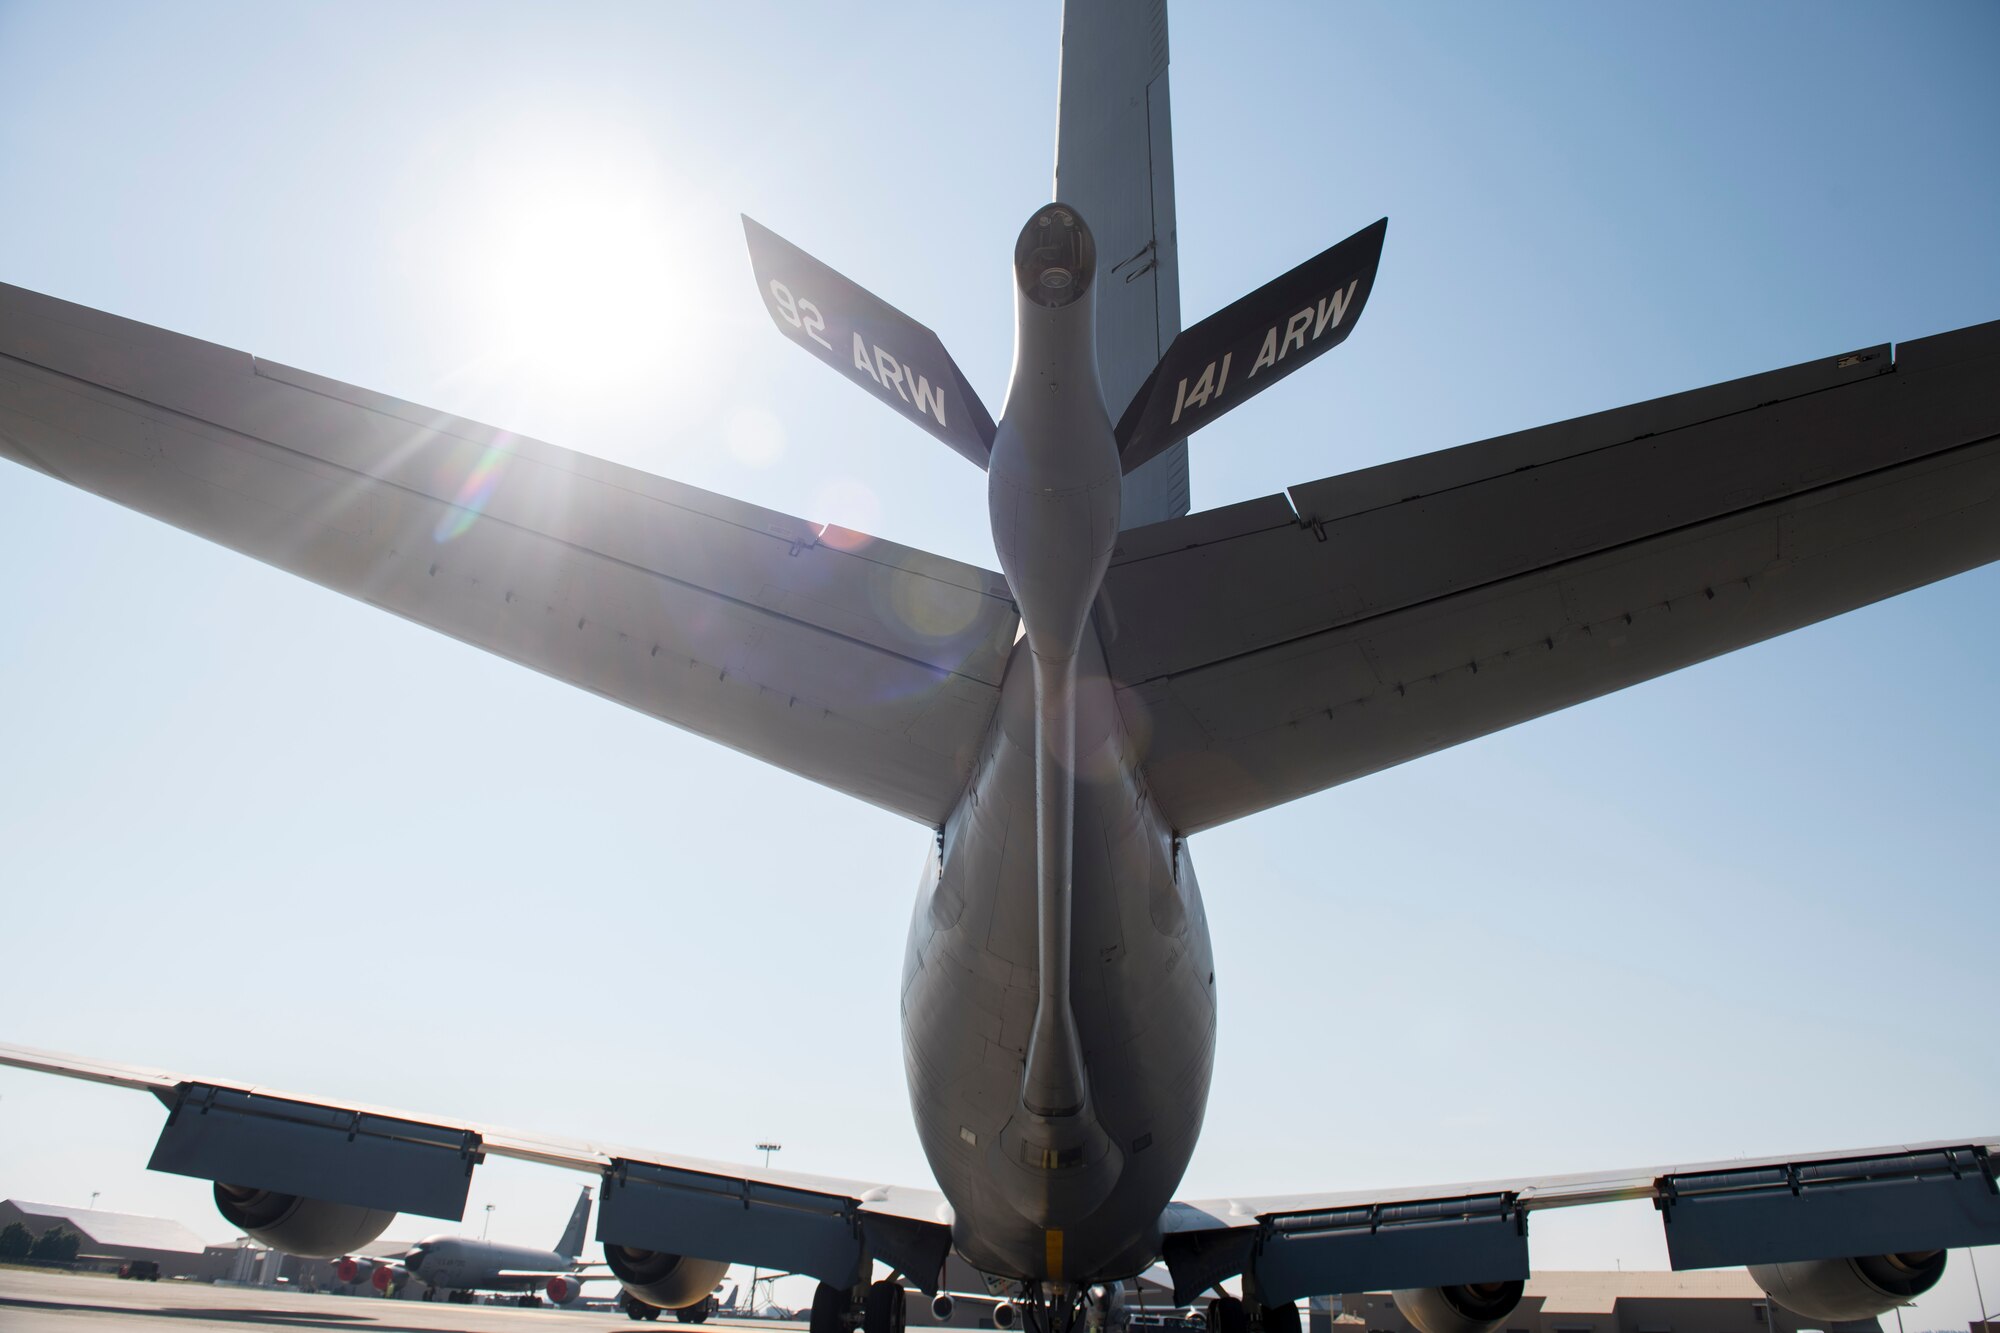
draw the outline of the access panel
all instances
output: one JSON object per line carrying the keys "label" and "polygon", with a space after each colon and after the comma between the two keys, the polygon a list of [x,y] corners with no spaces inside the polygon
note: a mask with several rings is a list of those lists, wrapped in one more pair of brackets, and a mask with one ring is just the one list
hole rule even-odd
{"label": "access panel", "polygon": [[453,1220],[462,1220],[472,1171],[483,1159],[481,1140],[476,1132],[344,1108],[191,1082],[180,1084],[169,1102],[169,1116],[149,1163],[149,1169],[331,1202]]}
{"label": "access panel", "polygon": [[1513,1195],[1503,1193],[1460,1198],[1374,1205],[1270,1218],[1251,1265],[1260,1302],[1279,1305],[1309,1295],[1521,1280],[1529,1276],[1526,1218]]}
{"label": "access panel", "polygon": [[618,1158],[605,1172],[596,1235],[601,1242],[689,1257],[720,1260],[806,1274],[843,1286],[857,1282],[864,1269],[864,1244],[855,1201],[848,1198]]}
{"label": "access panel", "polygon": [[2000,1188],[1996,1187],[1995,1164],[1984,1147],[1964,1147],[1663,1177],[1656,1200],[1663,1213],[1672,1267],[1677,1270],[1864,1256],[2000,1243]]}

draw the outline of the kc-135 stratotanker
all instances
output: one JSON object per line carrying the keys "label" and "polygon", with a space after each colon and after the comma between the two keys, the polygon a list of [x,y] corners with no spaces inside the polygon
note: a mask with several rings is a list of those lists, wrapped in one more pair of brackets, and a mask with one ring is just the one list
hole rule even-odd
{"label": "kc-135 stratotanker", "polygon": [[597,1235],[628,1293],[663,1309],[703,1301],[731,1262],[817,1277],[813,1333],[900,1328],[907,1286],[935,1292],[954,1253],[1005,1299],[995,1319],[1062,1333],[1083,1316],[1116,1318],[1121,1281],[1164,1262],[1180,1303],[1207,1297],[1213,1333],[1290,1333],[1303,1295],[1387,1288],[1423,1333],[1491,1333],[1520,1301],[1534,1211],[1618,1200],[1654,1200],[1676,1269],[1745,1264],[1774,1299],[1813,1319],[1867,1318],[1933,1286],[1950,1247],[2000,1242],[2000,1135],[1789,1157],[1355,1193],[1177,1200],[1209,1097],[1218,986],[1188,835],[2000,558],[2000,323],[1871,348],[1317,482],[1212,512],[1188,513],[1187,436],[1347,339],[1365,314],[1387,230],[1379,221],[1191,328],[1180,330],[1163,5],[1065,8],[1055,200],[1029,212],[1014,252],[1015,365],[997,424],[931,331],[747,218],[757,288],[780,332],[985,471],[998,573],[797,519],[17,288],[0,288],[0,454],[897,813],[930,830],[900,987],[908,1090],[937,1189],[831,1179],[413,1114],[16,1046],[0,1062],[155,1092],[170,1109],[150,1165],[214,1182],[222,1214],[257,1238],[303,1255],[352,1253],[404,1212],[461,1218],[472,1170],[491,1153],[595,1173],[603,1182]]}
{"label": "kc-135 stratotanker", "polygon": [[[610,1279],[610,1274],[584,1271],[603,1266],[580,1261],[592,1201],[590,1186],[584,1186],[554,1247],[542,1249],[449,1234],[429,1235],[400,1252],[340,1257],[334,1273],[340,1283],[350,1285],[363,1282],[387,1296],[415,1277],[428,1286],[427,1300],[442,1292],[448,1300],[470,1301],[476,1292],[516,1292],[523,1304],[537,1304],[543,1295],[556,1305],[571,1306],[581,1297],[586,1281]],[[707,1306],[696,1307],[697,1314],[706,1316]]]}

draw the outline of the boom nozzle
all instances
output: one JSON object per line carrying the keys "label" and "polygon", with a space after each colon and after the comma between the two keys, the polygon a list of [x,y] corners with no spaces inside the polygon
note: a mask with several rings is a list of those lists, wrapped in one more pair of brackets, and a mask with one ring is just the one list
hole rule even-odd
{"label": "boom nozzle", "polygon": [[1086,225],[1076,211],[1060,203],[1053,203],[1041,209],[1024,226],[1016,243],[1015,264],[1018,289],[1029,300],[1044,307],[1059,308],[1072,304],[1087,291],[1094,275],[1096,258],[1094,240]]}

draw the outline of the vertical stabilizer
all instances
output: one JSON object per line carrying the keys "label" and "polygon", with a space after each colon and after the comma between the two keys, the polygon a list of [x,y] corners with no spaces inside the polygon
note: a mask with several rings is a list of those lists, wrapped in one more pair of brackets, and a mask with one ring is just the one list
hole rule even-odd
{"label": "vertical stabilizer", "polygon": [[[1108,413],[1115,421],[1140,389],[1180,329],[1177,250],[1168,87],[1166,0],[1122,0],[1098,3],[1068,0],[1063,9],[1055,197],[1077,209],[1095,236],[1100,269],[1096,315],[1098,362]],[[1122,526],[1129,528],[1184,515],[1190,506],[1186,444],[1179,441],[1124,478]]]}
{"label": "vertical stabilizer", "polygon": [[554,1249],[555,1253],[566,1259],[574,1260],[582,1251],[592,1201],[591,1188],[584,1186],[568,1222]]}

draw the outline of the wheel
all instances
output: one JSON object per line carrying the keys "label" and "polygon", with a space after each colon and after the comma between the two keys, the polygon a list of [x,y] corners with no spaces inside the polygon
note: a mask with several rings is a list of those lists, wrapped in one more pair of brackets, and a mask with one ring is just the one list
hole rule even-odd
{"label": "wheel", "polygon": [[629,1320],[639,1321],[645,1318],[638,1303],[629,1301],[625,1306],[625,1311]]}
{"label": "wheel", "polygon": [[809,1319],[809,1333],[845,1333],[850,1302],[849,1293],[846,1289],[821,1281],[815,1288]]}
{"label": "wheel", "polygon": [[1210,1301],[1207,1314],[1207,1333],[1248,1333],[1249,1326],[1248,1311],[1240,1299],[1228,1296],[1222,1296]]}
{"label": "wheel", "polygon": [[711,1295],[693,1304],[676,1311],[676,1317],[679,1322],[691,1324],[701,1324],[707,1320],[714,1305],[714,1300]]}
{"label": "wheel", "polygon": [[1263,1333],[1301,1333],[1300,1317],[1295,1303],[1288,1303],[1277,1306],[1265,1307],[1261,1310],[1261,1320]]}
{"label": "wheel", "polygon": [[865,1333],[904,1333],[906,1318],[906,1301],[904,1289],[898,1282],[884,1280],[870,1285],[865,1299],[863,1329]]}

